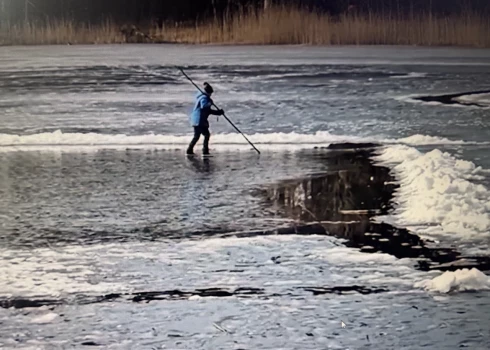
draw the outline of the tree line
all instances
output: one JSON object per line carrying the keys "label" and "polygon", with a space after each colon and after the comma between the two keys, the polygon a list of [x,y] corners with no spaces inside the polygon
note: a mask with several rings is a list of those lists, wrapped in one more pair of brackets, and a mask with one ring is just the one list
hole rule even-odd
{"label": "tree line", "polygon": [[221,18],[252,10],[263,10],[274,5],[292,5],[312,10],[325,12],[335,16],[352,12],[361,13],[370,12],[403,15],[415,13],[429,12],[442,15],[462,13],[469,11],[490,14],[490,0],[484,0],[0,0],[0,21],[11,23],[39,21],[58,19],[65,19],[95,23],[109,18],[117,22],[144,23],[170,21],[188,21],[205,20],[211,18]]}

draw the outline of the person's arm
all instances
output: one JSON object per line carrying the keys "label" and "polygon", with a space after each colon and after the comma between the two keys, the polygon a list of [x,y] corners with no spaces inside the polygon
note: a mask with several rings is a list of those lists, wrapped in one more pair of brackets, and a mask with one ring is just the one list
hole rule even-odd
{"label": "person's arm", "polygon": [[223,115],[224,113],[224,111],[222,109],[216,110],[210,108],[209,110],[210,114],[215,115]]}
{"label": "person's arm", "polygon": [[205,109],[206,114],[211,115],[223,115],[224,113],[223,109],[215,110],[211,108],[213,104],[211,99],[208,97],[201,101],[201,107],[204,111]]}

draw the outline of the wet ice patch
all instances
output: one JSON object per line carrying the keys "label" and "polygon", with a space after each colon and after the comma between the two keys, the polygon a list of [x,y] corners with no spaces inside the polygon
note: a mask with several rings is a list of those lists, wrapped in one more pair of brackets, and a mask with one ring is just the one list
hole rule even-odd
{"label": "wet ice patch", "polygon": [[481,169],[471,162],[459,159],[448,153],[436,149],[427,153],[423,153],[411,147],[398,145],[386,148],[378,158],[384,164],[392,166],[401,186],[396,195],[397,208],[387,220],[403,226],[416,226],[425,227],[422,232],[429,235],[450,234],[466,237],[488,235],[490,231],[490,191],[484,186],[473,181],[482,179]]}
{"label": "wet ice patch", "polygon": [[475,268],[470,269],[462,269],[452,272],[448,271],[437,277],[425,280],[415,283],[415,288],[422,288],[428,291],[441,293],[460,292],[486,290],[490,290],[490,277]]}

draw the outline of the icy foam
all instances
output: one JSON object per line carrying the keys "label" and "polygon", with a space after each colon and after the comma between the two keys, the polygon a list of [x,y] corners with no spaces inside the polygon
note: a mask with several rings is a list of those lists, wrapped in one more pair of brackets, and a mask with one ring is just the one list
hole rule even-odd
{"label": "icy foam", "polygon": [[[59,131],[26,135],[0,134],[0,152],[51,150],[64,150],[75,151],[99,149],[143,148],[162,149],[185,149],[192,135],[167,135],[157,134],[135,135],[88,133],[65,133]],[[429,145],[456,144],[466,144],[466,142],[457,140],[454,141],[439,137],[422,135],[414,135],[400,139],[388,139],[364,138],[353,136],[331,134],[327,131],[319,131],[313,134],[305,134],[293,132],[289,133],[258,133],[247,136],[253,143],[261,146],[261,149],[296,149],[318,147],[325,147],[333,143],[350,142],[372,142],[388,144]],[[247,150],[251,148],[241,134],[234,133],[229,134],[212,134],[212,141],[213,147],[218,150],[227,149],[239,150],[243,149]]]}
{"label": "icy foam", "polygon": [[399,143],[409,145],[455,145],[470,144],[472,143],[460,140],[448,140],[450,139],[434,136],[425,135],[417,134],[411,136],[394,140],[393,139],[393,143]]}
{"label": "icy foam", "polygon": [[436,149],[425,154],[407,146],[397,145],[386,148],[378,158],[384,164],[394,165],[394,171],[401,185],[396,194],[396,198],[399,205],[393,214],[392,219],[398,224],[405,226],[413,226],[422,225],[426,227],[425,234],[456,234],[468,236],[490,234],[490,191],[484,186],[470,181],[481,178],[481,169],[471,162],[458,159],[450,154]]}
{"label": "icy foam", "polygon": [[429,280],[425,280],[415,283],[415,288],[422,288],[428,291],[443,293],[458,292],[469,291],[490,290],[490,276],[487,276],[476,268],[472,268],[471,270],[467,269],[462,269],[452,272],[448,271],[433,279]]}

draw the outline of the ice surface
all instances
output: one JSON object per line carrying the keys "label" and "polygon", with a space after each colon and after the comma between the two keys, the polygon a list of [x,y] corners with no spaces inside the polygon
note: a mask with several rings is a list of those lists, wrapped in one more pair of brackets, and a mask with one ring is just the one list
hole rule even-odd
{"label": "ice surface", "polygon": [[[42,325],[27,323],[30,317],[23,314],[25,310],[0,310],[0,318],[3,322],[0,332],[0,340],[7,349],[93,348],[126,350],[137,349],[210,349],[217,350],[240,349],[286,350],[349,349],[417,349],[423,346],[432,349],[451,349],[456,344],[462,344],[471,349],[485,349],[488,341],[487,313],[488,298],[478,298],[462,293],[441,301],[421,291],[413,293],[390,293],[367,295],[309,295],[297,298],[276,296],[268,298],[203,298],[196,300],[155,301],[148,303],[128,303],[116,302],[60,307],[58,312],[63,313],[63,323],[54,322]],[[99,346],[82,346],[87,342],[93,342]],[[341,327],[341,321],[348,325],[345,329]]]}
{"label": "ice surface", "polygon": [[[437,289],[460,290],[462,285],[481,291],[481,273],[463,281],[454,274],[443,283],[431,285],[434,274],[414,270],[412,260],[400,260],[385,254],[370,254],[347,248],[333,238],[296,236],[164,241],[167,228],[203,227],[201,219],[214,226],[223,218],[238,226],[261,220],[250,216],[256,205],[238,195],[237,181],[245,191],[255,184],[272,183],[280,178],[325,171],[321,165],[287,160],[293,149],[325,146],[335,142],[379,142],[386,146],[380,160],[392,168],[401,181],[394,217],[400,224],[417,222],[415,232],[431,238],[445,232],[452,243],[458,237],[475,238],[475,253],[488,246],[488,191],[479,165],[485,164],[489,138],[488,110],[476,107],[447,108],[438,104],[409,103],[403,96],[434,95],[488,89],[490,51],[446,48],[261,46],[110,45],[106,46],[0,47],[0,152],[56,150],[52,153],[29,152],[2,155],[0,167],[2,197],[7,199],[0,228],[17,242],[15,249],[0,248],[0,281],[2,297],[49,297],[68,301],[47,311],[0,309],[0,348],[81,348],[84,341],[92,340],[104,348],[132,349],[145,348],[253,348],[268,349],[369,348],[391,349],[464,347],[482,350],[488,338],[488,298],[461,293],[436,301],[416,281]],[[196,91],[179,73],[174,65],[181,63],[198,83],[208,80],[216,87],[216,101],[261,150],[281,150],[263,154],[259,162],[241,153],[239,161],[233,151],[251,148],[225,121],[212,122],[212,152],[224,150],[208,170],[171,157],[147,158],[146,153],[170,154],[166,152],[101,152],[84,156],[78,151],[135,148],[184,149],[191,138],[187,115]],[[96,295],[114,292],[244,286],[264,288],[267,297],[235,298],[202,298],[144,303],[111,302],[83,305],[69,303],[79,294]],[[305,286],[355,285],[386,287],[390,292],[374,295],[314,295],[299,288]],[[155,241],[121,242],[110,235],[154,226],[160,227]],[[87,244],[86,237],[95,226],[97,235],[107,234],[108,243]],[[19,231],[41,245],[21,245]],[[228,210],[230,197],[236,211],[244,210],[238,221]],[[200,203],[210,203],[210,188],[220,188],[219,196],[212,192],[212,209]],[[144,166],[156,158],[159,169]],[[213,327],[214,322],[231,332],[226,334]],[[173,181],[182,174],[193,181]],[[340,319],[347,321],[348,329],[340,329]],[[224,167],[238,169],[231,177]],[[484,102],[489,96],[472,96]],[[48,323],[29,323],[37,318]],[[280,255],[280,264],[270,260]],[[463,159],[455,158],[454,148]]]}
{"label": "ice surface", "polygon": [[415,288],[423,288],[426,290],[433,292],[445,293],[471,291],[490,290],[490,277],[475,268],[470,269],[462,269],[454,271],[455,272],[448,271],[439,276],[432,279],[422,281],[415,283]]}
{"label": "ice surface", "polygon": [[312,47],[292,45],[244,46],[180,45],[145,45],[144,49],[137,45],[131,45],[61,46],[24,47],[0,48],[0,60],[3,64],[3,69],[16,69],[20,64],[31,68],[56,69],[62,67],[84,66],[96,60],[100,66],[137,65],[151,64],[180,65],[198,65],[202,64],[225,65],[239,62],[244,66],[263,64],[331,64],[378,65],[405,65],[409,64],[428,65],[469,66],[490,66],[490,50],[479,50],[459,48],[416,48],[409,46],[380,46]]}
{"label": "ice surface", "polygon": [[[293,235],[244,238],[212,238],[199,241],[162,241],[157,243],[111,244],[88,246],[68,246],[55,250],[41,248],[23,252],[0,250],[0,283],[2,287],[0,295],[5,296],[11,295],[37,297],[47,296],[64,298],[79,294],[99,295],[115,292],[145,291],[218,287],[225,288],[237,288],[241,287],[270,288],[269,292],[283,292],[288,288],[307,286],[325,286],[348,285],[380,286],[393,285],[397,288],[410,289],[416,279],[420,279],[425,273],[414,270],[410,260],[398,260],[390,255],[362,253],[358,250],[336,246],[334,238],[322,236],[300,236]],[[281,263],[276,265],[270,258],[279,255]]]}

